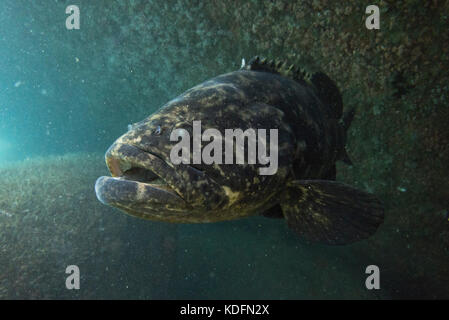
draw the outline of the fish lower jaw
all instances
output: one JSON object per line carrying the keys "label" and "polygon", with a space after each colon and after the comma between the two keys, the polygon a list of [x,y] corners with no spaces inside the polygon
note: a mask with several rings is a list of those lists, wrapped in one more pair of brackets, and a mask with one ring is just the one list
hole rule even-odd
{"label": "fish lower jaw", "polygon": [[147,206],[153,207],[159,210],[182,208],[186,208],[186,203],[171,187],[166,184],[155,184],[129,180],[123,177],[102,176],[98,178],[95,185],[95,189],[97,197],[102,203],[109,205],[126,208],[139,207],[143,208]]}

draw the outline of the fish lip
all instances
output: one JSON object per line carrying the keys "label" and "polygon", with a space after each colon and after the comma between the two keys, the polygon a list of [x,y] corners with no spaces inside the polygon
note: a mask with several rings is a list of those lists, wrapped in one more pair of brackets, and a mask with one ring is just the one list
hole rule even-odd
{"label": "fish lip", "polygon": [[181,212],[185,210],[188,206],[184,200],[175,193],[161,188],[154,187],[153,185],[136,181],[124,179],[120,177],[100,176],[95,183],[95,189],[96,195],[99,201],[106,205],[116,206],[121,208],[138,209],[143,206],[144,209],[150,209],[144,205],[150,205],[153,211],[154,210],[162,209],[174,212],[178,211]]}
{"label": "fish lip", "polygon": [[[161,167],[169,168],[172,173],[175,174],[172,164],[164,160],[161,156],[143,149],[138,146],[129,143],[127,144],[113,144],[107,151],[105,155],[105,160],[108,168],[111,174],[111,178],[115,178],[119,182],[125,183],[128,182],[143,186],[145,188],[150,188],[165,192],[176,196],[186,204],[187,204],[181,193],[177,191],[173,184],[168,181],[157,169]],[[150,181],[140,181],[131,179],[124,174],[129,170],[135,168],[140,168],[148,171],[155,177]],[[151,181],[157,180],[157,178],[161,179],[165,184],[161,185],[152,184]]]}

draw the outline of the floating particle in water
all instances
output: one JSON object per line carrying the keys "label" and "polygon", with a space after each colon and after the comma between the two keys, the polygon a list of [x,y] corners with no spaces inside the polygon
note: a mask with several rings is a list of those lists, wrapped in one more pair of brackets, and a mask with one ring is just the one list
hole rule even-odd
{"label": "floating particle in water", "polygon": [[0,215],[3,215],[7,217],[12,217],[12,214],[4,210],[0,209]]}

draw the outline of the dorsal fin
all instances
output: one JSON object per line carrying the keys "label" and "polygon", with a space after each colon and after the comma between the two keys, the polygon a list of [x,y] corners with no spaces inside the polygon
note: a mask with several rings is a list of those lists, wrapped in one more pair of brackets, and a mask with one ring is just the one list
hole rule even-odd
{"label": "dorsal fin", "polygon": [[243,63],[241,69],[246,70],[268,72],[281,75],[299,82],[302,83],[306,83],[315,89],[316,94],[327,107],[327,113],[330,118],[338,119],[341,118],[343,111],[342,97],[335,83],[325,74],[321,72],[311,72],[305,68],[286,63],[285,61],[262,58],[256,55],[255,57],[251,58],[247,64]]}
{"label": "dorsal fin", "polygon": [[284,61],[264,58],[262,57],[256,56],[251,58],[247,64],[243,64],[241,69],[255,71],[261,71],[273,73],[281,75],[300,82],[303,81],[312,85],[311,80],[312,74],[305,69],[288,63]]}
{"label": "dorsal fin", "polygon": [[312,75],[311,80],[316,90],[318,96],[324,104],[328,106],[328,113],[331,118],[336,119],[340,119],[343,114],[343,102],[341,94],[338,88],[334,82],[325,74],[321,72],[317,72]]}

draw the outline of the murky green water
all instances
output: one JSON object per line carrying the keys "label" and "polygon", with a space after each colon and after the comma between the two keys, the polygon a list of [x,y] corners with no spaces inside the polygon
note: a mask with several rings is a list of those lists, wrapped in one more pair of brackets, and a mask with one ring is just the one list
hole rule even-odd
{"label": "murky green water", "polygon": [[[443,70],[449,68],[447,2],[398,1],[394,4],[380,3],[380,30],[367,30],[365,7],[358,4],[330,4],[326,1],[152,1],[110,0],[46,1],[1,0],[0,12],[0,298],[5,299],[312,299],[362,299],[449,298],[449,234],[449,193],[448,76]],[[319,67],[335,81],[342,92],[345,110],[355,106],[357,113],[348,135],[347,149],[354,165],[337,164],[337,179],[378,195],[386,205],[385,222],[372,238],[346,246],[329,246],[306,243],[291,231],[283,220],[256,217],[211,224],[172,224],[135,219],[100,203],[95,196],[94,185],[97,177],[108,174],[103,154],[114,140],[127,131],[128,124],[140,121],[185,90],[211,77],[238,69],[243,59],[258,55],[287,60],[295,64]],[[80,269],[80,290],[66,289],[66,268],[74,264]],[[66,7],[76,4],[80,11],[80,29],[66,29]],[[377,265],[380,273],[380,289],[368,290],[365,285],[368,265]]]}

